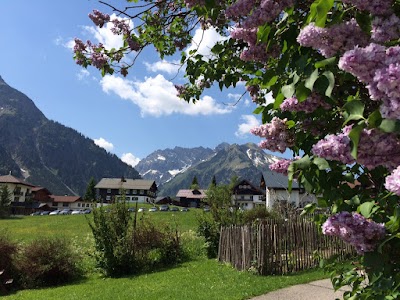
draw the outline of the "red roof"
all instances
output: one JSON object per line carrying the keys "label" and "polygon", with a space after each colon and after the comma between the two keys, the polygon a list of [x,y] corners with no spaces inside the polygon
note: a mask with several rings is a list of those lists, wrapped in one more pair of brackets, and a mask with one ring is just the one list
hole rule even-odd
{"label": "red roof", "polygon": [[54,202],[67,202],[71,203],[79,201],[83,201],[82,200],[80,196],[64,196],[50,195],[50,198],[52,198]]}

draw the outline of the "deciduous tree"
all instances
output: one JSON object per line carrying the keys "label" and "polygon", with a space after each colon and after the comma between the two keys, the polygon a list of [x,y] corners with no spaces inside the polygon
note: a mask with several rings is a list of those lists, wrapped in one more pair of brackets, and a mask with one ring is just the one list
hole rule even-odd
{"label": "deciduous tree", "polygon": [[[108,6],[121,16],[133,20],[136,27],[131,29],[123,19],[113,19],[108,15],[95,10],[89,17],[101,28],[107,21],[113,24],[113,32],[124,40],[123,48],[107,50],[101,44],[97,45],[76,39],[75,62],[85,67],[92,65],[100,70],[103,75],[118,72],[123,76],[127,75],[135,60],[125,60],[127,54],[137,56],[149,45],[153,45],[162,58],[183,50],[191,41],[194,30],[200,27],[205,30],[213,28],[224,38],[212,48],[210,56],[205,56],[194,50],[181,52],[181,61],[188,83],[176,86],[178,95],[187,101],[196,102],[205,89],[216,85],[222,90],[236,86],[243,82],[255,106],[254,114],[259,114],[264,124],[253,129],[253,133],[261,138],[260,148],[283,153],[290,148],[294,158],[277,163],[273,170],[288,174],[291,181],[295,179],[309,192],[318,196],[318,206],[329,208],[332,214],[322,227],[324,234],[339,236],[356,247],[360,263],[355,269],[344,271],[332,280],[336,288],[349,283],[353,290],[345,293],[345,298],[376,299],[394,299],[400,297],[400,200],[400,122],[400,4],[398,0],[317,0],[313,1],[271,0],[204,1],[200,0],[150,0],[122,8]],[[267,103],[267,93],[272,93],[275,102]],[[315,208],[315,204],[305,208],[310,212]]]}

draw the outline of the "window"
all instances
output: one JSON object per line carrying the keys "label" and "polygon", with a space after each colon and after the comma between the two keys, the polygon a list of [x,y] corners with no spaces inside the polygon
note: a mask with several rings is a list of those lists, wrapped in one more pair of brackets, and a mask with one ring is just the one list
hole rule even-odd
{"label": "window", "polygon": [[138,197],[132,197],[132,201],[137,201],[138,199]]}
{"label": "window", "polygon": [[68,203],[64,202],[63,203],[63,207],[68,207],[69,206]]}
{"label": "window", "polygon": [[88,203],[87,202],[86,207],[90,207],[90,204]]}
{"label": "window", "polygon": [[125,192],[125,195],[127,195],[131,194],[131,190],[129,189],[128,188]]}
{"label": "window", "polygon": [[111,189],[107,189],[107,193],[111,193]]}
{"label": "window", "polygon": [[144,194],[144,190],[140,190],[140,194],[143,195]]}
{"label": "window", "polygon": [[107,201],[110,201],[111,200],[111,196],[109,195],[107,195],[106,198]]}
{"label": "window", "polygon": [[15,197],[14,200],[15,202],[19,202],[19,197]]}
{"label": "window", "polygon": [[77,206],[80,207],[81,205],[82,204],[78,203]]}
{"label": "window", "polygon": [[137,190],[133,189],[135,190],[132,190],[132,194],[137,194]]}

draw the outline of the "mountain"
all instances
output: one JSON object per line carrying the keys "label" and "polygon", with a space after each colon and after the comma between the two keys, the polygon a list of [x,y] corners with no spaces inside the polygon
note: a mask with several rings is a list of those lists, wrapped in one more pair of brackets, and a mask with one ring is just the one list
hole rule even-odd
{"label": "mountain", "polygon": [[[185,189],[189,188],[194,177],[196,176],[200,187],[207,188],[215,175],[218,184],[228,184],[233,176],[249,180],[255,184],[259,185],[262,174],[275,180],[287,181],[287,178],[280,178],[278,174],[269,170],[268,166],[280,158],[273,155],[268,154],[256,145],[252,143],[241,145],[223,143],[212,150],[207,148],[201,148],[200,152],[203,156],[197,158],[190,154],[190,160],[185,160],[186,165],[181,161],[182,156],[177,153],[173,154],[175,149],[158,150],[147,157],[141,162],[148,168],[137,168],[144,178],[151,175],[170,174],[167,181],[162,181],[163,177],[153,178],[159,185],[159,195],[171,196],[175,196],[179,189]],[[176,165],[185,166],[182,170],[173,177],[170,170],[180,169]],[[179,148],[179,153],[189,153],[191,150],[199,148],[185,149]],[[168,153],[168,158],[159,153]]]}
{"label": "mountain", "polygon": [[99,147],[90,139],[73,129],[52,120],[48,120],[45,116],[26,95],[11,87],[0,77],[0,175],[11,173],[17,177],[23,178],[28,182],[36,185],[45,187],[54,194],[63,195],[84,195],[87,184],[92,176],[96,181],[104,177],[113,177],[140,178],[139,174],[135,169],[121,161],[116,155],[108,153],[104,149]]}
{"label": "mountain", "polygon": [[177,174],[185,172],[190,167],[204,160],[208,159],[215,154],[215,151],[209,148],[198,147],[194,148],[188,148],[176,147],[172,149],[158,150],[152,153],[138,163],[135,168],[144,179],[155,180],[158,185],[162,185],[174,178]]}

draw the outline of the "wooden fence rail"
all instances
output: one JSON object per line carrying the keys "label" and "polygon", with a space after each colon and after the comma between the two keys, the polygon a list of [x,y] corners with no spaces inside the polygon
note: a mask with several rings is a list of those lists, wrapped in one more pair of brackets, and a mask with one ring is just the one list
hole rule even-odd
{"label": "wooden fence rail", "polygon": [[324,235],[318,232],[316,225],[312,222],[300,219],[286,221],[282,220],[268,220],[261,224],[257,225],[233,226],[221,228],[218,258],[220,261],[229,263],[239,270],[244,270],[255,269],[260,275],[279,274],[285,274],[295,272],[312,268],[318,265],[319,261],[318,257],[326,259],[334,255],[338,255],[338,259],[346,259],[351,255],[356,254],[354,248],[337,238]]}

